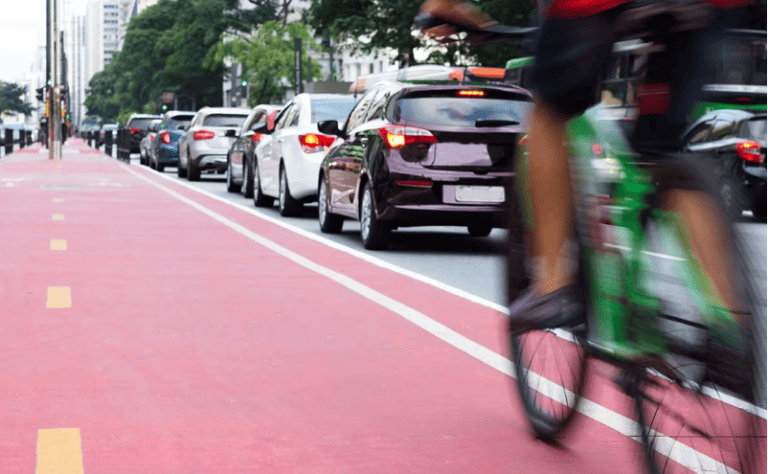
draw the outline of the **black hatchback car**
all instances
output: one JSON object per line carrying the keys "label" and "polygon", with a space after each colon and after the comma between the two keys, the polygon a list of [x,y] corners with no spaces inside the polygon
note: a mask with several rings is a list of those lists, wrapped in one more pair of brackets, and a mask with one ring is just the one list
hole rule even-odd
{"label": "black hatchback car", "polygon": [[391,230],[399,227],[444,225],[465,226],[472,236],[487,236],[493,229],[507,226],[506,202],[511,198],[507,188],[514,176],[513,167],[518,143],[525,129],[531,98],[528,92],[518,87],[501,85],[436,84],[418,85],[384,81],[370,89],[358,102],[341,129],[336,121],[321,122],[318,126],[320,132],[336,138],[323,161],[320,172],[318,195],[320,228],[325,233],[341,232],[344,218],[360,219],[362,244],[368,249],[381,249],[387,246]]}
{"label": "black hatchback car", "polygon": [[121,127],[123,131],[121,135],[121,140],[118,144],[118,155],[128,158],[131,153],[140,153],[140,144],[142,140],[148,133],[150,124],[155,120],[162,117],[158,115],[132,114],[129,118]]}
{"label": "black hatchback car", "polygon": [[717,171],[720,193],[732,218],[738,218],[744,210],[751,210],[754,216],[762,221],[766,221],[766,115],[764,111],[757,111],[728,109],[714,111],[704,115],[685,133],[684,144],[687,151],[710,154],[718,157],[721,166]]}

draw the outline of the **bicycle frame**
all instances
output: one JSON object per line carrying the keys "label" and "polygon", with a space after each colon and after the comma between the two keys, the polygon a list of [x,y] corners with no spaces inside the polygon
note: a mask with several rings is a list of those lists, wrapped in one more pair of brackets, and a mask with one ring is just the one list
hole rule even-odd
{"label": "bicycle frame", "polygon": [[662,309],[658,297],[647,284],[653,277],[653,267],[649,259],[652,254],[646,234],[646,226],[650,218],[659,223],[664,253],[678,253],[667,257],[677,261],[676,272],[688,295],[715,340],[726,340],[738,333],[738,328],[729,311],[723,310],[724,306],[713,286],[694,256],[685,235],[685,226],[675,213],[652,206],[657,190],[651,172],[643,167],[639,158],[632,150],[610,109],[599,104],[568,123],[569,145],[572,153],[571,167],[574,185],[579,245],[585,264],[583,273],[589,308],[589,346],[602,358],[619,362],[636,358],[661,356],[672,350],[659,324]]}

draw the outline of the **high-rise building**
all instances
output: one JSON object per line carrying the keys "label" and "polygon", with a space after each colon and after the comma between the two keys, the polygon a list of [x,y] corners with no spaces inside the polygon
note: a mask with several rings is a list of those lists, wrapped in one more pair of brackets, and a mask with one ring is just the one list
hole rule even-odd
{"label": "high-rise building", "polygon": [[113,55],[119,48],[120,4],[119,0],[91,0],[87,6],[86,19],[86,75],[86,84],[94,74],[103,70],[105,66],[111,62]]}

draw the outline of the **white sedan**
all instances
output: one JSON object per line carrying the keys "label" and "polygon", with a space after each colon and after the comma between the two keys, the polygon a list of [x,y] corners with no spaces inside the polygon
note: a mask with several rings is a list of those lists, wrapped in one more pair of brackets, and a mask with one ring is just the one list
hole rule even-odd
{"label": "white sedan", "polygon": [[282,110],[269,139],[263,140],[256,148],[256,165],[254,170],[255,182],[261,188],[255,188],[255,193],[278,199],[280,214],[284,216],[296,215],[300,213],[304,203],[317,200],[318,179],[320,166],[326,152],[337,137],[321,134],[317,128],[317,123],[326,120],[336,120],[340,123],[345,123],[348,115],[357,100],[353,96],[336,94],[304,94],[296,95]]}

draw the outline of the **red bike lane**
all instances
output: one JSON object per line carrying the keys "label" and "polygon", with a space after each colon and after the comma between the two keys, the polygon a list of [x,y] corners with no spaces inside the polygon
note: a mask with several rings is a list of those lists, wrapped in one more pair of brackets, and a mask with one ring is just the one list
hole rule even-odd
{"label": "red bike lane", "polygon": [[[501,317],[496,312],[292,233],[283,228],[154,176],[147,169],[134,169],[87,149],[81,141],[70,141],[63,160],[50,162],[35,147],[0,160],[1,225],[0,298],[3,309],[0,366],[5,384],[0,394],[0,456],[4,472],[29,472],[55,462],[55,440],[41,448],[41,430],[78,429],[82,469],[88,472],[419,472],[641,472],[637,443],[590,419],[581,418],[566,444],[557,449],[531,439],[508,377],[405,319],[387,300],[345,285],[257,242],[222,222],[227,220],[435,320],[499,354],[507,354],[500,332]],[[151,182],[193,200],[221,217],[217,220],[162,190]],[[601,397],[628,414],[627,402],[619,393],[600,390]],[[50,288],[69,289],[70,307],[54,308],[63,298],[51,298]],[[53,250],[52,240],[65,241],[65,250]]]}

